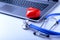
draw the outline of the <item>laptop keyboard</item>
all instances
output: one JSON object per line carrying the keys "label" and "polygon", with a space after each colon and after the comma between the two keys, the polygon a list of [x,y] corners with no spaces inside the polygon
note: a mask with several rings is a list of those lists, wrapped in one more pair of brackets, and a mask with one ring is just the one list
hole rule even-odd
{"label": "laptop keyboard", "polygon": [[27,8],[30,7],[34,7],[40,9],[41,11],[45,9],[49,4],[47,4],[35,2],[23,0],[5,0],[7,1],[2,1],[8,3],[19,6]]}

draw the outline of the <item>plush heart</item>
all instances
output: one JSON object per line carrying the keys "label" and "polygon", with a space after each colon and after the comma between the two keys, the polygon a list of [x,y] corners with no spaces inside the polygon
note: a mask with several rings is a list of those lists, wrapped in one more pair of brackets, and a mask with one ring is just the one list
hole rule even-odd
{"label": "plush heart", "polygon": [[28,9],[27,7],[26,17],[33,19],[39,18],[40,17],[40,13],[41,11],[39,9],[31,7],[29,7]]}

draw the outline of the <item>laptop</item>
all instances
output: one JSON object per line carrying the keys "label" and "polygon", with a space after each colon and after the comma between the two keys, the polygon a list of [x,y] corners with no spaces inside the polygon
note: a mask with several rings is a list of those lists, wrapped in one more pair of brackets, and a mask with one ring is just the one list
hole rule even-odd
{"label": "laptop", "polygon": [[[0,0],[0,13],[3,14],[13,17],[21,19],[28,20],[35,22],[39,22],[44,19],[47,14],[49,14],[49,12],[53,10],[58,4],[59,0]],[[37,9],[41,10],[41,17],[40,18],[35,20],[36,19],[30,19],[26,17],[26,12],[28,7],[29,8],[30,7],[39,8]]]}

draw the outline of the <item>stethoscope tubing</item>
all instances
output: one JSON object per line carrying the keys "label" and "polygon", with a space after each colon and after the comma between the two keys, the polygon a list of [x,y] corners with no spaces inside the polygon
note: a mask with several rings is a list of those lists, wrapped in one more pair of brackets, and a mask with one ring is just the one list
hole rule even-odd
{"label": "stethoscope tubing", "polygon": [[[60,33],[58,32],[53,31],[42,28],[32,24],[30,24],[29,27],[41,32],[49,35],[60,35]],[[60,14],[60,13],[53,13],[55,14],[50,14],[45,17],[46,19],[51,16],[59,16]],[[60,20],[56,21],[59,22],[60,22]]]}

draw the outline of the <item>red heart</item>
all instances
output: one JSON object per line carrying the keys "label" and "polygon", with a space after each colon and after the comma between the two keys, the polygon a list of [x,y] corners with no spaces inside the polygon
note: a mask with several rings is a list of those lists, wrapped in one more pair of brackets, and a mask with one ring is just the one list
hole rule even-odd
{"label": "red heart", "polygon": [[28,9],[27,7],[26,17],[33,19],[38,18],[40,17],[40,13],[41,11],[39,9],[30,7]]}

